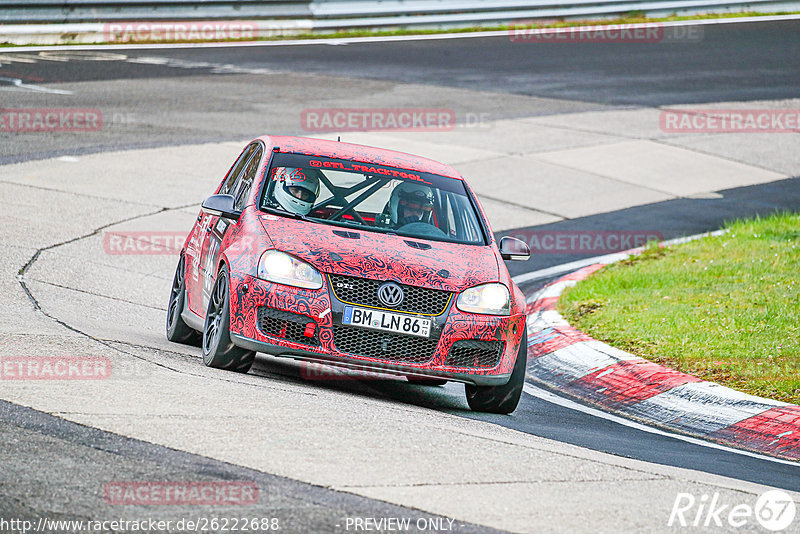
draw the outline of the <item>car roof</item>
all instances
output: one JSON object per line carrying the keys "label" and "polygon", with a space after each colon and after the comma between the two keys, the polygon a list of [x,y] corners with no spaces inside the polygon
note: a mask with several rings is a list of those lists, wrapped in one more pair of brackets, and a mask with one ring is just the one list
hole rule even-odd
{"label": "car roof", "polygon": [[425,172],[460,179],[464,179],[457,171],[448,165],[434,160],[406,153],[374,147],[337,141],[305,137],[285,136],[267,136],[258,137],[269,147],[280,147],[280,151],[284,153],[297,153],[309,155],[315,155],[394,167],[421,172]]}

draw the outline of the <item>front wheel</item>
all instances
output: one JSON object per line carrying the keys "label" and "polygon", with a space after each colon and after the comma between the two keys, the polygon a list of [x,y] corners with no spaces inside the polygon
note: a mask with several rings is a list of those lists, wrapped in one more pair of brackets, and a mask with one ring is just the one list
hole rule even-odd
{"label": "front wheel", "polygon": [[242,373],[248,372],[255,358],[255,352],[238,347],[232,343],[230,336],[230,305],[228,275],[227,267],[223,267],[218,274],[210,300],[205,322],[202,344],[203,360],[206,366]]}
{"label": "front wheel", "polygon": [[473,411],[503,414],[510,414],[516,409],[524,386],[527,363],[527,332],[524,332],[522,337],[516,362],[509,380],[506,384],[499,386],[477,386],[466,384],[465,391],[468,404]]}

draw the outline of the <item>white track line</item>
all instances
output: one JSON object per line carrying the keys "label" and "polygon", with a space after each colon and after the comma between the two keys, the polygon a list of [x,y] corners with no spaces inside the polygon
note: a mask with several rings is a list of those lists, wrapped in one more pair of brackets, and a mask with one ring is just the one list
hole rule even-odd
{"label": "white track line", "polygon": [[[64,50],[106,50],[196,48],[220,48],[243,47],[326,45],[340,45],[381,42],[415,41],[472,38],[508,37],[513,30],[492,31],[415,35],[305,39],[268,41],[202,43],[126,44],[84,45],[63,45],[0,47],[0,54],[7,52],[30,52]],[[632,29],[639,27],[651,27],[655,25],[662,27],[669,27],[747,23],[758,22],[773,22],[795,20],[800,20],[800,14],[765,16],[661,22],[655,22],[626,25]],[[605,26],[582,26],[580,31],[593,31],[600,30]],[[551,27],[552,33],[558,33],[566,30]]]}
{"label": "white track line", "polygon": [[31,84],[26,84],[22,79],[4,77],[0,77],[0,86],[6,85],[13,88],[17,88],[23,90],[28,90],[36,92],[41,92],[50,94],[71,95],[74,93],[66,90],[53,89]]}
{"label": "white track line", "polygon": [[699,438],[674,433],[650,426],[584,405],[560,396],[526,382],[524,386],[525,393],[544,401],[569,409],[575,410],[589,415],[610,421],[638,430],[683,441],[692,444],[772,462],[796,467],[800,467],[800,463],[783,459],[761,455],[753,452],[737,449]]}
{"label": "white track line", "polygon": [[[640,250],[638,249],[633,249],[630,251],[626,251],[598,256],[559,265],[522,274],[512,277],[512,280],[517,284],[549,278],[556,275],[577,270],[587,266],[599,263],[608,264],[625,259],[631,255],[633,250]],[[661,242],[659,246],[668,246],[686,243],[698,239],[711,236],[718,236],[724,234],[726,230],[717,230],[715,231],[702,233],[689,236],[681,237]]]}
{"label": "white track line", "polygon": [[522,274],[512,277],[512,281],[517,284],[549,278],[556,275],[573,271],[598,263],[610,264],[615,261],[627,258],[631,254],[624,252],[623,252],[589,258],[534,271]]}

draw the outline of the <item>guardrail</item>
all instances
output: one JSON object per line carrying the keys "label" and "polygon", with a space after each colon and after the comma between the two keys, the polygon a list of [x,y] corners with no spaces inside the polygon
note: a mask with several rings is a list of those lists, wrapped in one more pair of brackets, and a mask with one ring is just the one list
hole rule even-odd
{"label": "guardrail", "polygon": [[332,29],[370,27],[428,27],[437,28],[496,25],[535,19],[552,19],[590,17],[599,18],[637,12],[660,16],[676,13],[687,14],[732,11],[772,12],[793,6],[793,10],[800,9],[800,2],[777,2],[773,0],[653,0],[649,1],[623,0],[472,0],[463,1],[443,0],[317,0],[310,3],[315,29]]}
{"label": "guardrail", "polygon": [[436,29],[475,26],[493,26],[537,19],[588,18],[611,17],[632,12],[641,12],[652,16],[735,11],[771,12],[800,10],[800,0],[549,0],[0,0],[0,43],[36,44],[90,43],[108,41],[107,25],[125,21],[194,21],[245,20],[258,29],[257,36],[294,35],[311,32],[328,32],[346,29],[388,29],[401,28]]}
{"label": "guardrail", "polygon": [[0,0],[0,23],[60,23],[105,22],[127,20],[189,20],[231,18],[307,18],[312,16],[309,6],[310,0],[123,0]]}
{"label": "guardrail", "polygon": [[773,0],[656,0],[646,1],[624,0],[0,0],[0,23],[68,23],[130,21],[242,19],[313,19],[317,28],[329,28],[402,25],[493,24],[528,18],[612,15],[634,11],[667,13],[687,11],[728,10],[774,10],[787,5],[798,6],[798,2],[780,2]]}

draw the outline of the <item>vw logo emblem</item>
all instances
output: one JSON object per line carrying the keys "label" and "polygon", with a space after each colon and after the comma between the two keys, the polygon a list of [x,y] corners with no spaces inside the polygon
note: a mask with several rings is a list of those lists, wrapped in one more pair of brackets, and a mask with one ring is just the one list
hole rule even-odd
{"label": "vw logo emblem", "polygon": [[402,287],[396,283],[392,282],[388,282],[381,285],[378,289],[378,297],[382,304],[388,307],[395,307],[402,303],[404,297],[404,293]]}

